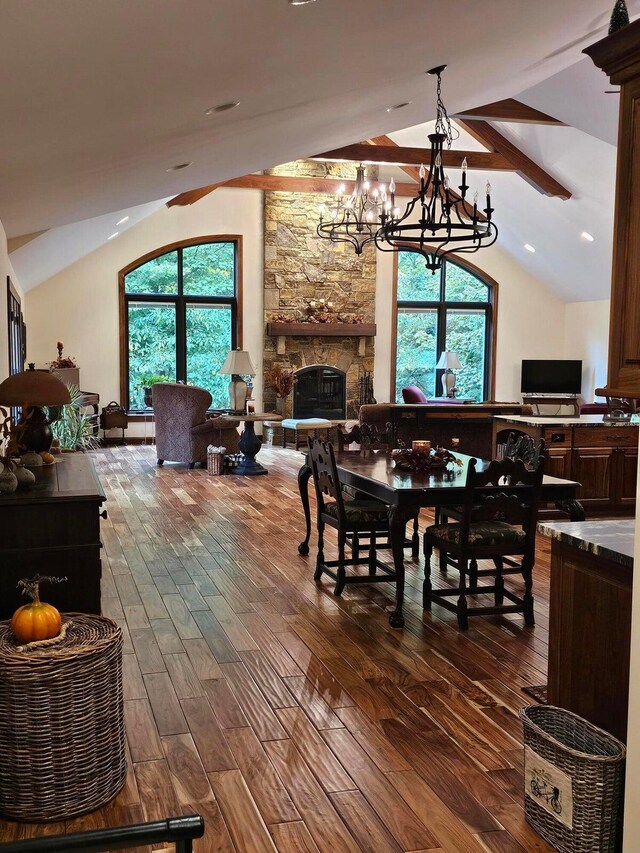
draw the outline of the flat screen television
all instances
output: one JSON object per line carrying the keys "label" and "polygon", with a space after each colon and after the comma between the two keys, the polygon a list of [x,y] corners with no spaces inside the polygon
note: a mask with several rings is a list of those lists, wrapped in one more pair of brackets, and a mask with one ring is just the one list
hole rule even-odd
{"label": "flat screen television", "polygon": [[582,360],[522,360],[521,392],[528,394],[577,394],[581,393],[582,365]]}

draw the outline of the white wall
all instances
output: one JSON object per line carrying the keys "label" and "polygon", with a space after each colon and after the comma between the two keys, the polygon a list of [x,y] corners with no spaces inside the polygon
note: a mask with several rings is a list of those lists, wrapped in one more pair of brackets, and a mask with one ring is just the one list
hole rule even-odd
{"label": "white wall", "polygon": [[606,300],[567,303],[565,307],[565,337],[564,358],[581,359],[583,363],[582,396],[586,402],[592,402],[594,398],[594,389],[606,385],[607,369],[610,301]]}
{"label": "white wall", "polygon": [[[29,318],[28,339],[28,358],[41,366],[54,357],[56,341],[63,340],[66,353],[75,358],[80,368],[82,389],[99,392],[102,405],[120,398],[119,373],[119,338],[118,271],[139,257],[162,246],[188,238],[207,235],[243,235],[243,347],[248,349],[259,376],[262,371],[263,287],[262,192],[222,188],[207,196],[193,206],[163,208],[27,293],[26,299]],[[257,382],[255,392],[257,407],[261,405],[261,384]]]}
{"label": "white wall", "polygon": [[21,298],[23,314],[26,315],[23,295],[8,256],[6,236],[1,222],[0,225],[0,382],[8,376],[9,367],[8,352],[8,312],[6,289],[7,276],[10,276],[12,283]]}
{"label": "white wall", "polygon": [[[496,367],[495,399],[503,402],[520,400],[520,363],[522,359],[549,358],[564,358],[564,317],[565,303],[548,289],[545,284],[528,273],[507,254],[497,247],[491,247],[476,254],[470,259],[498,283]],[[390,371],[392,340],[391,320],[393,303],[393,254],[379,251],[377,259],[376,317],[377,329],[375,360],[374,393],[379,402],[390,401]]]}

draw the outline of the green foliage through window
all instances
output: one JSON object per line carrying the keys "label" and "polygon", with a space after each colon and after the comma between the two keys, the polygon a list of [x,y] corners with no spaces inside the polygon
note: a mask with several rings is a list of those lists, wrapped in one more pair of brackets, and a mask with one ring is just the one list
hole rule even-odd
{"label": "green foliage through window", "polygon": [[127,323],[128,357],[128,407],[132,410],[145,410],[144,391],[149,376],[160,376],[172,381],[183,381],[206,388],[212,394],[214,406],[226,406],[228,378],[217,374],[230,348],[236,345],[237,301],[236,244],[232,241],[218,241],[181,247],[151,259],[126,274],[124,284]]}
{"label": "green foliage through window", "polygon": [[443,349],[457,351],[462,368],[456,371],[457,396],[481,401],[488,395],[488,357],[492,318],[491,287],[478,276],[452,261],[445,261],[439,274],[434,275],[425,268],[423,258],[414,252],[405,251],[398,253],[398,298],[395,393],[397,402],[402,402],[402,388],[411,385],[418,385],[428,397],[442,396],[442,371],[434,368]]}

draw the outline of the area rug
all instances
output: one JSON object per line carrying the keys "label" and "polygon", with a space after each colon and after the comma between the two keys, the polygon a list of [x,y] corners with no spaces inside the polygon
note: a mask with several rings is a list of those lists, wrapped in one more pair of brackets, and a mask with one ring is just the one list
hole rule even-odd
{"label": "area rug", "polygon": [[547,685],[541,685],[537,686],[525,686],[521,688],[522,692],[523,692],[540,704],[547,704]]}

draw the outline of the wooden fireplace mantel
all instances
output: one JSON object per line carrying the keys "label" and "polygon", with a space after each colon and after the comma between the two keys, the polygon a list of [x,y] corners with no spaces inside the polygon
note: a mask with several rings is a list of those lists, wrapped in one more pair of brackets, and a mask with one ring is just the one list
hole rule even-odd
{"label": "wooden fireplace mantel", "polygon": [[365,356],[365,338],[376,336],[376,324],[372,323],[296,323],[268,322],[267,327],[267,334],[277,337],[276,352],[283,355],[285,351],[285,337],[290,336],[319,337],[359,337],[359,356]]}

